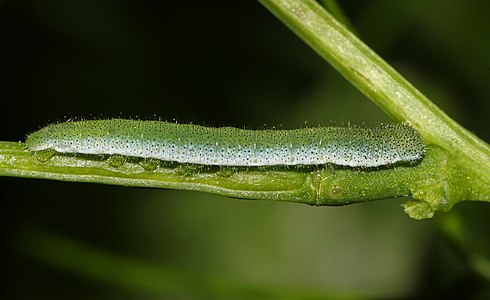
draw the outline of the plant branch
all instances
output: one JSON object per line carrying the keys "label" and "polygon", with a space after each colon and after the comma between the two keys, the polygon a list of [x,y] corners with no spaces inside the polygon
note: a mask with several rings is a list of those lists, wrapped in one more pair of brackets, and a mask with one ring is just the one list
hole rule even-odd
{"label": "plant branch", "polygon": [[304,203],[312,205],[341,205],[402,196],[412,196],[415,200],[405,204],[405,211],[412,217],[418,219],[432,217],[434,211],[447,211],[457,202],[467,200],[490,201],[490,149],[488,145],[459,125],[433,104],[399,74],[313,0],[259,0],[360,90],[395,119],[409,122],[418,129],[427,145],[426,155],[418,165],[398,165],[375,169],[358,169],[333,166],[293,168],[281,167],[255,168],[219,168],[164,164],[149,171],[144,161],[130,158],[119,167],[112,166],[105,161],[107,157],[55,155],[49,161],[43,162],[27,151],[22,143],[0,142],[0,175],[107,184],[200,191],[238,198],[276,200]]}
{"label": "plant branch", "polygon": [[25,143],[0,142],[0,175],[65,181],[84,182],[130,186],[188,190],[204,192],[245,199],[257,199],[296,202],[314,205],[342,205],[405,196],[422,197],[430,206],[425,205],[422,210],[410,204],[405,206],[405,210],[416,219],[431,217],[435,210],[447,211],[457,202],[466,197],[465,193],[455,195],[444,201],[447,192],[441,183],[457,180],[451,168],[446,167],[447,153],[439,148],[429,148],[423,160],[417,165],[399,165],[395,167],[358,169],[331,166],[302,168],[271,167],[267,168],[228,168],[224,169],[207,167],[198,168],[179,165],[162,165],[153,170],[144,169],[144,160],[129,160],[119,167],[111,166],[104,157],[99,158],[80,155],[56,155],[46,162],[41,161],[25,148]]}
{"label": "plant branch", "polygon": [[473,200],[489,201],[490,193],[490,146],[454,121],[428,99],[343,25],[339,22],[314,0],[258,0],[344,76],[348,80],[383,110],[396,120],[409,122],[418,129],[426,144],[436,145],[446,151],[455,170],[463,180],[458,180],[458,184],[465,183],[460,187],[448,186],[447,198],[459,188],[468,192],[466,196]]}

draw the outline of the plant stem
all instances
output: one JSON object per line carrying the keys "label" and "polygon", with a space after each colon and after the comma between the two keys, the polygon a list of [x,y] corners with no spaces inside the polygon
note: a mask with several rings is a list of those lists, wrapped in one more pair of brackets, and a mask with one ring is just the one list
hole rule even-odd
{"label": "plant stem", "polygon": [[313,0],[259,0],[360,90],[395,119],[409,122],[418,129],[427,146],[427,153],[418,165],[399,165],[376,169],[359,169],[330,166],[297,168],[247,168],[225,169],[189,166],[176,166],[163,165],[149,172],[144,161],[129,160],[119,167],[110,166],[104,159],[82,156],[56,155],[46,162],[42,162],[25,149],[25,145],[21,143],[0,142],[0,175],[133,186],[193,190],[246,199],[261,199],[297,202],[315,205],[342,205],[392,197],[411,196],[416,200],[405,203],[405,211],[415,219],[432,217],[434,211],[447,211],[457,202],[467,200],[490,201],[490,147],[447,116],[370,49]]}
{"label": "plant stem", "polygon": [[398,121],[407,121],[419,130],[426,144],[434,144],[448,152],[453,167],[459,172],[460,179],[465,178],[463,190],[470,191],[468,199],[488,201],[490,194],[490,146],[459,125],[429,100],[374,52],[324,9],[315,0],[258,0],[344,76],[348,80],[383,110]]}
{"label": "plant stem", "polygon": [[236,168],[224,169],[205,167],[163,165],[153,170],[145,170],[143,160],[129,160],[118,167],[111,166],[105,159],[98,159],[81,155],[55,155],[48,161],[41,161],[24,147],[24,143],[0,142],[0,175],[80,182],[88,182],[117,185],[189,190],[205,192],[245,199],[257,199],[296,202],[314,205],[342,205],[403,196],[411,196],[424,200],[422,209],[409,203],[404,209],[413,217],[417,219],[431,217],[436,210],[448,211],[456,202],[466,199],[468,195],[463,188],[460,193],[451,193],[449,198],[444,184],[449,181],[459,186],[462,179],[454,175],[453,168],[447,166],[447,152],[437,147],[429,148],[423,160],[417,165],[399,165],[395,167],[359,169],[330,166],[301,168],[272,167],[268,168]]}
{"label": "plant stem", "polygon": [[357,33],[353,30],[355,30],[347,16],[345,14],[341,7],[336,0],[320,0],[319,3],[329,11],[331,15],[335,17],[338,21],[344,24],[352,33]]}

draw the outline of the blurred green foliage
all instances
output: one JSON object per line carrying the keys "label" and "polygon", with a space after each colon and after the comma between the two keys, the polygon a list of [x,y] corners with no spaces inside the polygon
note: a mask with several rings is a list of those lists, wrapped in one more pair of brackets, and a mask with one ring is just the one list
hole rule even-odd
{"label": "blurred green foliage", "polygon": [[[398,207],[404,200],[390,200],[340,208],[307,206],[295,204],[236,200],[191,192],[151,190],[81,184],[2,178],[3,198],[2,236],[5,244],[2,260],[3,289],[13,298],[88,299],[155,299],[248,298],[371,298],[456,296],[460,298],[483,299],[490,296],[490,280],[484,268],[490,257],[490,207],[482,203],[464,203],[430,221],[414,222]],[[170,2],[97,0],[49,1],[17,0],[0,2],[0,31],[3,38],[1,66],[2,140],[23,140],[26,134],[49,122],[76,117],[108,117],[115,116],[157,118],[214,125],[260,128],[280,125],[288,128],[328,122],[370,122],[387,120],[386,116],[255,1],[200,1]],[[485,140],[490,140],[488,117],[490,110],[490,25],[488,1],[383,0],[361,1],[338,1],[361,38],[452,117]]]}

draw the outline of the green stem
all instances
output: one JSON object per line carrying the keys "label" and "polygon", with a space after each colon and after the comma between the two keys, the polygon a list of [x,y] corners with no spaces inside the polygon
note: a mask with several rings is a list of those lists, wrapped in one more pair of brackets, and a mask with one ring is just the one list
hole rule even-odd
{"label": "green stem", "polygon": [[409,122],[418,129],[427,145],[427,152],[422,162],[417,165],[399,166],[375,169],[358,169],[334,167],[288,168],[196,169],[191,166],[162,166],[154,170],[146,170],[143,162],[130,160],[119,167],[111,166],[104,161],[93,157],[56,155],[47,162],[42,162],[27,151],[22,143],[0,142],[0,175],[133,186],[191,190],[213,193],[237,198],[277,200],[305,203],[313,205],[341,205],[393,197],[410,196],[417,200],[405,203],[405,211],[412,217],[417,219],[431,217],[435,211],[447,211],[457,202],[467,200],[490,201],[490,147],[451,119],[431,102],[377,55],[313,0],[259,0],[360,90],[395,119]]}
{"label": "green stem", "polygon": [[161,166],[153,170],[144,169],[144,161],[135,161],[129,160],[119,167],[111,166],[106,160],[80,155],[71,156],[63,155],[56,155],[46,162],[41,161],[25,149],[24,143],[0,142],[0,175],[80,182],[92,182],[106,184],[200,191],[238,198],[286,201],[317,205],[342,205],[403,196],[412,196],[425,202],[415,205],[411,202],[404,207],[412,217],[417,219],[431,217],[436,210],[447,211],[456,203],[471,196],[463,189],[458,189],[458,193],[447,194],[446,183],[451,182],[452,186],[460,186],[462,180],[454,168],[448,161],[447,152],[437,147],[429,147],[424,158],[418,165],[404,165],[375,169],[356,169],[330,166],[305,168],[244,168],[224,169],[203,167],[197,169],[193,166]]}
{"label": "green stem", "polygon": [[336,0],[320,0],[319,3],[329,11],[331,15],[335,17],[338,21],[344,24],[351,32],[356,33],[354,28],[351,23],[349,19],[344,12],[341,7]]}
{"label": "green stem", "polygon": [[[428,99],[367,46],[333,17],[314,0],[258,0],[265,6],[343,75],[348,80],[382,109],[396,120],[409,122],[418,129],[426,144],[434,144],[448,152],[452,165],[458,171],[459,183],[464,183],[462,189],[466,191],[467,199],[487,201],[490,196],[490,146],[462,127],[448,116]],[[448,187],[447,198],[452,193],[457,193],[458,187]]]}

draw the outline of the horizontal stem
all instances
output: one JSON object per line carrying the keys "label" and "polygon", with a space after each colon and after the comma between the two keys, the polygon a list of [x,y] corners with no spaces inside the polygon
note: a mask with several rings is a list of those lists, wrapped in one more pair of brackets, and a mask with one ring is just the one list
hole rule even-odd
{"label": "horizontal stem", "polygon": [[[47,161],[41,161],[28,151],[23,143],[0,142],[0,175],[79,182],[87,182],[118,185],[199,191],[237,198],[288,201],[316,205],[342,205],[403,196],[411,196],[429,203],[431,211],[438,210],[446,211],[461,199],[476,199],[471,190],[458,189],[458,194],[446,189],[440,184],[454,179],[454,174],[459,174],[446,166],[447,153],[439,148],[429,148],[423,160],[418,165],[398,165],[393,167],[357,169],[330,165],[319,167],[295,167],[239,168],[225,169],[206,167],[197,168],[193,165],[162,165],[153,170],[145,169],[141,161],[129,160],[118,167],[114,167],[105,160],[81,155],[55,155]],[[437,182],[436,186],[427,183]]]}

